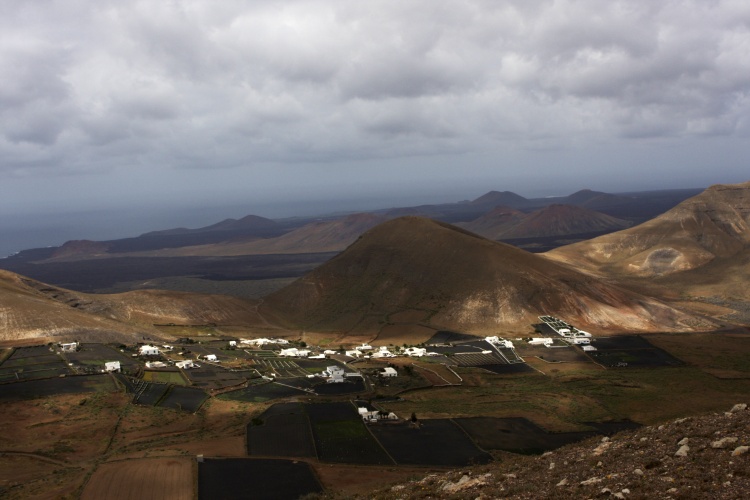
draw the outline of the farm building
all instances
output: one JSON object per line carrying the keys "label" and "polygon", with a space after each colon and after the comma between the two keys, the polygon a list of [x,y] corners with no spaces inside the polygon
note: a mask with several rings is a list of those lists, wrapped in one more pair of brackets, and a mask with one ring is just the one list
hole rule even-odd
{"label": "farm building", "polygon": [[111,362],[105,362],[105,371],[108,372],[112,372],[119,373],[121,370],[121,365],[119,361],[113,361]]}
{"label": "farm building", "polygon": [[285,357],[305,357],[309,356],[310,352],[309,350],[305,350],[294,348],[289,348],[287,349],[282,349],[279,354],[280,356]]}
{"label": "farm building", "polygon": [[61,343],[60,346],[62,351],[65,352],[74,352],[76,351],[78,347],[78,343],[77,342],[74,342],[70,343]]}
{"label": "farm building", "polygon": [[390,367],[386,367],[382,369],[382,370],[379,374],[380,376],[385,377],[396,377],[398,374],[396,370],[394,368]]}
{"label": "farm building", "polygon": [[142,356],[152,356],[159,355],[159,350],[157,347],[150,345],[144,345],[139,348],[139,354]]}
{"label": "farm building", "polygon": [[372,356],[374,358],[386,358],[395,357],[395,355],[389,351],[387,347],[383,346],[382,345],[379,350],[373,353]]}
{"label": "farm building", "polygon": [[413,347],[409,347],[403,351],[404,354],[408,356],[415,357],[421,357],[427,355],[427,350],[424,348]]}
{"label": "farm building", "polygon": [[382,420],[399,420],[396,414],[392,412],[375,411],[371,411],[364,407],[359,407],[358,412],[364,422],[376,422]]}
{"label": "farm building", "polygon": [[207,361],[219,362],[218,361],[217,356],[214,354],[207,354],[202,357]]}
{"label": "farm building", "polygon": [[145,366],[147,367],[145,368],[164,368],[167,366],[164,362],[158,361],[153,361],[151,362],[146,362]]}
{"label": "farm building", "polygon": [[591,345],[583,345],[582,348],[583,351],[587,351],[588,352],[597,350],[597,348]]}
{"label": "farm building", "polygon": [[194,364],[192,360],[185,360],[183,361],[179,361],[175,363],[175,366],[182,369],[187,369],[194,368]]}
{"label": "farm building", "polygon": [[554,342],[552,338],[532,338],[528,343],[528,344],[533,345],[543,345],[546,347],[550,347]]}
{"label": "farm building", "polygon": [[590,340],[588,338],[582,337],[580,338],[574,338],[569,340],[570,343],[576,345],[586,345],[590,344]]}
{"label": "farm building", "polygon": [[513,343],[507,340],[500,338],[496,336],[490,336],[485,338],[485,341],[489,343],[497,346],[502,348],[506,348],[513,349],[514,347]]}

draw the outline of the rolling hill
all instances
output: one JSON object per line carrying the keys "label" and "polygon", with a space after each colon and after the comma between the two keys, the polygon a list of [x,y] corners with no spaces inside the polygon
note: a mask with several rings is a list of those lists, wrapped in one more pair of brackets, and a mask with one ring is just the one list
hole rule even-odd
{"label": "rolling hill", "polygon": [[628,227],[631,223],[595,211],[573,205],[553,204],[528,214],[506,207],[499,207],[493,210],[472,222],[459,225],[486,238],[497,240],[523,238],[534,238],[560,236],[566,236],[618,230]]}
{"label": "rolling hill", "polygon": [[682,202],[667,212],[638,226],[553,250],[547,254],[550,258],[604,275],[619,276],[649,277],[667,275],[699,268],[715,260],[730,259],[750,248],[750,182],[734,185],[713,185],[700,194]]}
{"label": "rolling hill", "polygon": [[255,302],[221,295],[205,295],[151,290],[109,295],[84,294],[52,286],[6,271],[0,271],[0,341],[29,339],[106,341],[126,341],[140,340],[144,334],[155,338],[161,335],[152,325],[169,323],[182,324],[198,324],[251,325],[264,323],[255,312]]}
{"label": "rolling hill", "polygon": [[451,225],[417,217],[403,217],[383,223],[367,232],[345,251],[294,283],[268,296],[262,307],[288,320],[290,324],[309,329],[349,331],[375,331],[397,318],[411,317],[410,321],[441,328],[452,328],[475,332],[497,332],[498,328],[518,327],[528,331],[528,325],[536,322],[539,314],[558,315],[584,327],[596,329],[643,331],[654,329],[677,329],[696,324],[694,318],[657,301],[583,274],[539,256],[502,243],[493,242]]}

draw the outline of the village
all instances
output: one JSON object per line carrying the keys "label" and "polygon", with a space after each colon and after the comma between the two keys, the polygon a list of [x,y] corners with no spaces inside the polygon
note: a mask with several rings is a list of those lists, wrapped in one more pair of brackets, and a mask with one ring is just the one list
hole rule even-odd
{"label": "village", "polygon": [[[279,338],[238,338],[212,334],[178,338],[172,343],[143,342],[132,345],[70,342],[18,348],[6,351],[0,361],[0,383],[34,382],[38,385],[53,378],[60,387],[79,384],[97,374],[110,374],[114,385],[132,394],[132,404],[167,407],[194,412],[209,398],[220,395],[225,398],[259,402],[305,395],[333,397],[369,394],[393,394],[427,386],[460,385],[462,380],[456,369],[460,367],[473,367],[497,374],[522,373],[532,371],[518,352],[516,346],[543,347],[547,349],[574,348],[589,354],[597,349],[591,345],[593,336],[555,317],[542,316],[534,331],[555,336],[519,338],[514,342],[498,336],[479,337],[452,332],[439,332],[425,343],[417,345],[372,345],[365,343],[335,348],[309,345],[305,341]],[[376,415],[389,415],[381,409],[373,409],[361,415],[365,421],[374,421]]]}

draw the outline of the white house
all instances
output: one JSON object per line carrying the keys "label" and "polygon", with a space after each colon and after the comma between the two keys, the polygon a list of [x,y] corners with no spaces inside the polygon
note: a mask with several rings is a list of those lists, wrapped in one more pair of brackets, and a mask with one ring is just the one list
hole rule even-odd
{"label": "white house", "polygon": [[398,374],[396,370],[394,368],[390,367],[386,367],[385,366],[379,374],[379,375],[385,377],[396,377]]}
{"label": "white house", "polygon": [[119,373],[121,370],[121,365],[119,361],[113,361],[111,362],[105,362],[105,371],[108,372],[114,372]]}
{"label": "white house", "polygon": [[361,407],[357,409],[360,416],[361,416],[364,422],[376,422],[380,420],[399,420],[396,414],[392,412],[370,411],[367,408]]}
{"label": "white house", "polygon": [[261,346],[272,342],[268,339],[266,338],[260,338],[258,339],[242,339],[239,341],[243,344],[258,346]]}
{"label": "white house", "polygon": [[215,362],[218,361],[217,356],[214,354],[208,354],[203,356],[203,358],[207,361],[211,361]]}
{"label": "white house", "polygon": [[164,368],[168,365],[160,361],[154,361],[152,362],[145,362],[146,368]]}
{"label": "white house", "polygon": [[324,350],[323,354],[326,355],[335,355],[336,353],[336,351],[328,349],[329,350]]}
{"label": "white house", "polygon": [[368,350],[372,350],[373,348],[371,345],[364,343],[362,345],[355,347],[356,350],[363,351]]}
{"label": "white house", "polygon": [[325,354],[321,353],[321,354],[309,356],[309,359],[325,359]]}
{"label": "white house", "polygon": [[591,345],[583,345],[582,348],[583,351],[587,351],[588,352],[597,350],[597,348]]}
{"label": "white house", "polygon": [[237,342],[233,340],[230,340],[228,343],[229,347],[235,347],[237,346]]}
{"label": "white house", "polygon": [[157,347],[150,345],[142,345],[139,350],[139,354],[142,356],[146,356],[159,355],[159,350]]}
{"label": "white house", "polygon": [[546,347],[552,346],[554,342],[552,338],[532,338],[528,343],[528,344],[533,345],[543,345]]}
{"label": "white house", "polygon": [[413,347],[409,347],[403,351],[404,354],[408,356],[415,357],[422,357],[426,355],[428,351],[424,348]]}
{"label": "white house", "polygon": [[383,346],[382,346],[378,349],[380,350],[375,351],[372,355],[373,358],[388,358],[395,357],[395,355],[389,351],[387,347]]}
{"label": "white house", "polygon": [[354,357],[358,358],[362,356],[362,352],[358,350],[354,349],[356,350],[349,350],[345,351],[345,355],[350,357]]}
{"label": "white house", "polygon": [[585,337],[581,337],[579,338],[574,338],[569,340],[569,342],[575,345],[586,345],[590,344],[590,339]]}
{"label": "white house", "polygon": [[287,349],[282,349],[279,354],[280,356],[285,357],[305,357],[309,356],[310,352],[309,350],[304,350],[296,348],[289,348]]}
{"label": "white house", "polygon": [[194,364],[192,360],[182,360],[184,361],[179,361],[175,363],[175,366],[182,369],[187,369],[194,368]]}
{"label": "white house", "polygon": [[76,351],[78,347],[78,343],[77,342],[74,342],[70,343],[61,343],[60,346],[62,351],[65,352],[74,352]]}

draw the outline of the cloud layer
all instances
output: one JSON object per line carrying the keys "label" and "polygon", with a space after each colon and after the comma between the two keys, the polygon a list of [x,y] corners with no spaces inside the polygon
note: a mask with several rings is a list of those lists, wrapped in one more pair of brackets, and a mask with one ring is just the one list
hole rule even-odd
{"label": "cloud layer", "polygon": [[627,148],[659,141],[677,145],[716,138],[732,141],[735,153],[750,136],[750,3],[740,0],[516,1],[446,0],[356,2],[329,0],[237,1],[7,0],[0,7],[0,169],[6,178],[115,172],[140,169],[156,172],[250,168],[259,165],[299,165],[312,170],[328,164],[356,170],[358,162],[373,161],[409,169],[409,158],[455,158],[458,164],[463,155],[513,158],[513,168],[529,167],[523,152],[594,148],[606,145]]}

